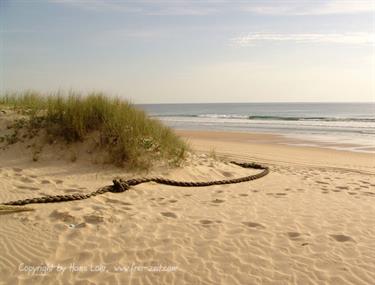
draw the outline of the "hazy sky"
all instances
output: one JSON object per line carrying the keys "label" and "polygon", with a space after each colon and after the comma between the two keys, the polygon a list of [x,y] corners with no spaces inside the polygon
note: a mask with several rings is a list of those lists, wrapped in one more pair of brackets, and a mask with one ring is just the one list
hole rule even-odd
{"label": "hazy sky", "polygon": [[47,91],[60,89],[99,90],[126,97],[136,103],[189,102],[260,102],[283,101],[375,101],[375,1],[348,0],[242,1],[238,0],[168,1],[151,0],[147,1],[107,1],[103,0],[81,1],[69,0],[21,1],[0,0],[1,43],[0,48],[0,77],[1,91],[32,89]]}

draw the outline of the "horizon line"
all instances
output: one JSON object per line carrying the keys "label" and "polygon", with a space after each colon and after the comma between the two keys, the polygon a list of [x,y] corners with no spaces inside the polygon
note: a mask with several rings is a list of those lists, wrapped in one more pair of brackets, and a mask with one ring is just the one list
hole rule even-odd
{"label": "horizon line", "polygon": [[294,101],[286,102],[274,101],[270,102],[270,101],[266,102],[262,101],[252,102],[172,102],[152,103],[132,103],[135,105],[163,105],[184,104],[343,104],[364,103],[375,103],[375,99],[374,101]]}

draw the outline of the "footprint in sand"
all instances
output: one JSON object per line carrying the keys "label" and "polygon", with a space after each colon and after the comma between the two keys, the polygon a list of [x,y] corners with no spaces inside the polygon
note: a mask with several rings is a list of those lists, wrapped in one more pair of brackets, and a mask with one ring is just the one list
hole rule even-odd
{"label": "footprint in sand", "polygon": [[243,197],[247,197],[249,195],[247,194],[241,194],[243,193],[239,194],[239,196]]}
{"label": "footprint in sand", "polygon": [[23,169],[19,168],[13,168],[13,171],[18,173],[23,171]]}
{"label": "footprint in sand", "polygon": [[210,202],[215,203],[221,203],[225,202],[225,200],[217,199],[215,199]]}
{"label": "footprint in sand", "polygon": [[69,223],[75,223],[76,221],[75,217],[70,214],[69,212],[65,211],[54,210],[54,211],[48,216],[54,220],[58,220],[63,221]]}
{"label": "footprint in sand", "polygon": [[300,233],[296,232],[287,232],[288,237],[292,240],[294,240],[300,237],[301,235]]}
{"label": "footprint in sand", "polygon": [[15,187],[19,188],[17,189],[30,190],[34,190],[32,191],[40,190],[40,188],[36,187],[27,186],[19,185]]}
{"label": "footprint in sand", "polygon": [[232,177],[233,175],[233,173],[225,171],[222,171],[223,176],[228,177]]}
{"label": "footprint in sand", "polygon": [[200,220],[200,223],[203,225],[208,225],[213,223],[213,221],[209,220]]}
{"label": "footprint in sand", "polygon": [[34,180],[27,177],[24,177],[20,179],[22,182],[27,183],[33,183],[34,181]]}
{"label": "footprint in sand", "polygon": [[266,227],[259,223],[251,222],[243,222],[241,223],[250,228],[261,229],[265,229]]}
{"label": "footprint in sand", "polygon": [[336,186],[337,189],[343,190],[347,190],[350,188],[346,186]]}
{"label": "footprint in sand", "polygon": [[43,180],[42,179],[41,184],[49,184],[52,183],[48,180]]}
{"label": "footprint in sand", "polygon": [[171,203],[175,203],[179,201],[177,200],[175,200],[173,199],[168,201]]}
{"label": "footprint in sand", "polygon": [[63,182],[63,180],[56,179],[54,180],[56,184],[62,184]]}
{"label": "footprint in sand", "polygon": [[96,215],[88,215],[83,217],[86,223],[91,224],[98,224],[104,222],[104,217]]}
{"label": "footprint in sand", "polygon": [[93,210],[101,212],[102,211],[106,209],[105,207],[97,205],[94,205],[90,207],[93,209]]}
{"label": "footprint in sand", "polygon": [[339,242],[345,242],[350,241],[354,242],[354,240],[349,236],[344,235],[340,234],[336,235],[330,235],[333,239]]}
{"label": "footprint in sand", "polygon": [[192,196],[192,194],[185,194],[184,197],[188,197]]}
{"label": "footprint in sand", "polygon": [[172,212],[161,212],[160,214],[166,217],[171,218],[177,218],[177,215]]}

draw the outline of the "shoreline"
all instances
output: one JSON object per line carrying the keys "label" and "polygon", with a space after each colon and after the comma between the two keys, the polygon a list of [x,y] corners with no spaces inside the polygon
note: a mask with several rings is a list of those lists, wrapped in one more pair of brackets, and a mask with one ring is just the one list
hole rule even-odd
{"label": "shoreline", "polygon": [[239,158],[238,153],[238,149],[249,149],[243,153],[244,158],[248,158],[257,159],[263,162],[275,164],[282,164],[289,163],[302,165],[323,166],[348,169],[358,171],[364,171],[368,174],[375,174],[375,154],[371,153],[355,152],[346,150],[326,148],[327,147],[299,145],[302,140],[287,138],[278,134],[251,133],[239,132],[205,131],[196,131],[176,130],[176,133],[189,141],[195,150],[206,152],[214,151],[228,157]]}
{"label": "shoreline", "polygon": [[[239,130],[227,130],[205,129],[195,129],[173,128],[177,133],[192,132],[203,133],[201,132],[216,133],[224,133],[237,134],[246,134],[254,136],[263,136],[269,138],[273,137],[272,141],[275,142],[275,139],[277,139],[279,144],[284,144],[292,146],[302,147],[306,146],[307,147],[321,148],[334,150],[368,154],[375,154],[375,144],[371,145],[358,143],[358,141],[342,142],[342,138],[338,137],[321,135],[321,136],[314,135],[300,134],[291,134],[279,132],[262,132]],[[341,139],[340,143],[336,142]]]}

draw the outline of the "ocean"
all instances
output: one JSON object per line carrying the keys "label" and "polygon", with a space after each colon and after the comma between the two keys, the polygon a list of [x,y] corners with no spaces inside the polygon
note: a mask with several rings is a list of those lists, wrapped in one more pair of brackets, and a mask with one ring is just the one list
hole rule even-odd
{"label": "ocean", "polygon": [[326,147],[361,152],[375,153],[375,102],[369,103],[224,103],[190,104],[141,104],[137,106],[144,110],[152,117],[156,117],[168,125],[176,129],[183,130],[235,131],[240,132],[265,133],[277,134],[302,141],[298,145]]}

